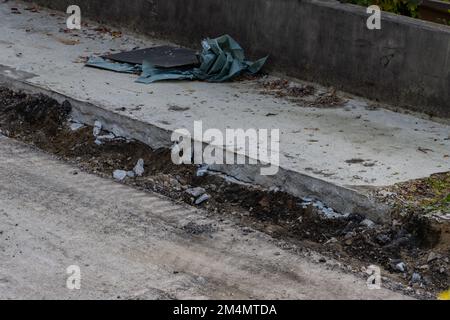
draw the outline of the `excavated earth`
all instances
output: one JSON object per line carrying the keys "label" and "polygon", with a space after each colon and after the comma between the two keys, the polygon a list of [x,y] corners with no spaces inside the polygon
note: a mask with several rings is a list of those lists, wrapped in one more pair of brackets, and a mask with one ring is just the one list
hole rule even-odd
{"label": "excavated earth", "polygon": [[[245,226],[260,230],[289,245],[315,251],[338,262],[339,267],[366,277],[363,269],[373,264],[381,267],[385,286],[421,298],[435,298],[438,293],[448,289],[450,284],[449,258],[450,254],[449,223],[436,226],[424,214],[422,206],[402,206],[390,224],[378,225],[366,220],[362,215],[339,215],[335,217],[328,217],[314,204],[277,190],[267,190],[254,185],[245,184],[217,173],[204,171],[193,165],[174,165],[171,160],[171,151],[167,149],[155,150],[139,142],[119,137],[97,143],[91,126],[83,126],[75,130],[70,123],[71,105],[67,102],[60,104],[51,98],[41,95],[29,95],[0,87],[0,128],[2,134],[34,146],[73,164],[80,170],[112,178],[115,170],[132,171],[139,159],[144,159],[145,171],[143,176],[126,178],[121,182],[140,189],[156,191],[178,201],[183,201],[203,208],[212,215],[234,219]],[[192,188],[200,187],[209,199],[197,204],[198,196],[192,194]],[[203,232],[192,228],[191,233]]]}

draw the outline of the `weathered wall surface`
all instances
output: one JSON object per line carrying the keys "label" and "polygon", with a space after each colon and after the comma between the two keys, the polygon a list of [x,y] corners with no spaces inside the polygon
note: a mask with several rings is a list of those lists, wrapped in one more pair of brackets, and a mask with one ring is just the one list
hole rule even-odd
{"label": "weathered wall surface", "polygon": [[366,28],[367,15],[364,8],[350,5],[345,5],[333,0],[129,0],[34,0],[40,4],[64,11],[70,4],[76,3],[81,7],[83,15],[106,23],[122,25],[143,33],[165,37],[183,45],[198,47],[200,39],[228,33],[241,43],[250,56],[257,57],[270,54],[270,69],[296,77],[317,82],[370,98],[434,115],[450,118],[450,27],[448,27],[390,14],[382,14],[382,29],[371,31]]}

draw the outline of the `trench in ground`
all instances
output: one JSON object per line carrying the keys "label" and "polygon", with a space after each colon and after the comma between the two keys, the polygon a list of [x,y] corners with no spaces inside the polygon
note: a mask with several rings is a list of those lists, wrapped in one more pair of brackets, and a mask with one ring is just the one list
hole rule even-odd
{"label": "trench in ground", "polygon": [[[422,298],[434,298],[438,292],[448,289],[450,277],[449,266],[450,246],[448,242],[449,226],[437,228],[417,210],[402,210],[402,215],[394,216],[394,222],[384,225],[368,224],[362,215],[338,215],[332,218],[326,216],[316,202],[295,197],[279,190],[268,190],[256,185],[244,184],[225,176],[209,172],[199,175],[199,167],[194,165],[176,165],[172,163],[170,149],[154,150],[140,142],[118,137],[103,140],[97,145],[92,126],[84,126],[75,130],[70,125],[71,104],[67,102],[61,104],[44,95],[30,95],[0,87],[0,128],[3,135],[27,143],[69,162],[84,171],[111,178],[116,169],[132,171],[139,159],[144,159],[145,169],[143,176],[128,177],[121,182],[143,190],[158,192],[173,199],[203,208],[209,214],[234,220],[248,228],[248,232],[254,229],[267,233],[272,237],[294,247],[318,252],[331,259],[339,261],[341,266],[363,277],[368,277],[363,272],[363,268],[373,264],[382,268],[386,286]],[[199,196],[191,194],[194,187],[209,195],[209,199],[199,204],[195,204]],[[192,228],[193,234],[201,234],[204,228]],[[403,261],[406,270],[400,271],[397,265]],[[99,135],[109,135],[106,131]]]}

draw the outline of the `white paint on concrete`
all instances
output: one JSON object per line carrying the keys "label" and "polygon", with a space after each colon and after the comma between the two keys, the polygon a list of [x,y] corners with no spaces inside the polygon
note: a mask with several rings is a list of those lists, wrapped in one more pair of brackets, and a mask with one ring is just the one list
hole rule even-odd
{"label": "white paint on concrete", "polygon": [[[367,102],[358,98],[351,98],[345,108],[310,108],[278,98],[260,94],[258,86],[252,81],[217,84],[198,82],[169,82],[146,85],[133,83],[137,76],[121,74],[83,67],[80,57],[165,43],[155,39],[148,39],[127,34],[119,38],[96,32],[91,24],[80,32],[64,33],[59,30],[65,27],[65,16],[59,14],[52,16],[45,10],[35,13],[22,10],[20,15],[10,13],[10,6],[24,7],[12,1],[0,5],[0,19],[2,26],[0,37],[0,64],[17,70],[35,74],[28,82],[63,94],[78,100],[90,102],[107,110],[169,130],[184,128],[192,129],[194,120],[202,120],[205,128],[264,128],[281,130],[281,167],[308,175],[341,186],[382,186],[417,178],[425,177],[431,174],[450,170],[450,126],[382,109],[367,111]],[[364,159],[364,163],[347,164],[350,159]],[[180,106],[186,111],[169,111],[170,106]],[[67,45],[66,39],[80,41],[74,45]],[[266,117],[269,112],[275,116]]]}

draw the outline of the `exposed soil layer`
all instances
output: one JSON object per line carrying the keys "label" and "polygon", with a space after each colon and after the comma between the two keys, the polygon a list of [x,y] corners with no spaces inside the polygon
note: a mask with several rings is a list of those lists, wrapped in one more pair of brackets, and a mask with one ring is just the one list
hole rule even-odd
{"label": "exposed soil layer", "polygon": [[305,206],[305,201],[278,190],[268,190],[238,182],[213,173],[199,174],[199,167],[192,165],[179,166],[172,163],[170,150],[154,150],[139,142],[118,137],[96,144],[92,127],[86,126],[73,131],[69,126],[70,104],[66,102],[61,105],[49,98],[41,95],[33,96],[0,88],[0,127],[3,134],[35,146],[74,164],[83,170],[112,178],[114,170],[132,171],[139,159],[144,159],[145,171],[143,176],[129,177],[122,182],[144,190],[152,190],[178,200],[202,207],[212,214],[232,218],[245,225],[269,234],[274,238],[299,247],[317,251],[331,259],[338,261],[348,269],[363,276],[363,268],[373,264],[381,266],[384,283],[390,287],[423,298],[433,298],[440,292],[447,289],[450,283],[449,261],[450,249],[448,224],[439,230],[415,210],[405,210],[390,225],[377,225],[359,215],[343,216],[339,218],[328,218],[312,205]]}

